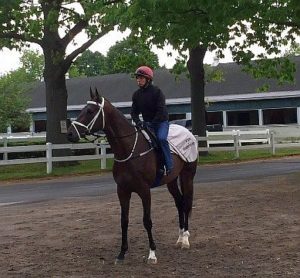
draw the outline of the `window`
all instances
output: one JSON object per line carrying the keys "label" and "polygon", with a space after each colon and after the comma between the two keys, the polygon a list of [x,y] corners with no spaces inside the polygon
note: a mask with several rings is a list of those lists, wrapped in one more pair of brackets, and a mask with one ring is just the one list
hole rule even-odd
{"label": "window", "polygon": [[186,118],[186,114],[185,113],[183,114],[169,114],[169,120],[171,121],[175,120],[184,119]]}
{"label": "window", "polygon": [[259,125],[258,112],[257,110],[252,110],[250,111],[233,111],[227,112],[228,126],[234,126],[253,125]]}
{"label": "window", "polygon": [[264,124],[288,124],[297,123],[297,109],[295,108],[284,108],[282,109],[268,109],[263,111],[263,114]]}
{"label": "window", "polygon": [[35,132],[42,132],[46,131],[46,121],[44,120],[37,120],[37,122],[36,120],[34,124],[35,128]]}
{"label": "window", "polygon": [[206,124],[209,125],[213,125],[218,124],[222,125],[223,123],[223,117],[222,112],[206,112]]}

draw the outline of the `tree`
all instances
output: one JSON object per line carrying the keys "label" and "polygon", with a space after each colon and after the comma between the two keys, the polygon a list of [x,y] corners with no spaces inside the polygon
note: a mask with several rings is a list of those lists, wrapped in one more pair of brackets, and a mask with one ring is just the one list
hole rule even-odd
{"label": "tree", "polygon": [[0,78],[0,130],[5,131],[9,125],[18,129],[28,128],[30,117],[26,111],[27,106],[29,102],[29,99],[26,94],[32,87],[35,81],[42,80],[42,76],[44,67],[43,56],[36,51],[30,50],[25,50],[20,58],[21,62],[21,68],[11,72]]}
{"label": "tree", "polygon": [[[276,2],[280,2],[284,6],[289,2],[293,2],[295,8],[297,5],[295,1],[251,1],[245,0],[241,1],[233,0],[226,1],[218,0],[213,1],[167,0],[163,1],[157,0],[148,1],[144,0],[131,0],[128,14],[121,18],[123,23],[128,24],[135,34],[144,36],[150,42],[162,47],[167,43],[169,43],[182,54],[189,72],[191,83],[191,105],[192,119],[198,119],[192,121],[193,127],[193,133],[200,136],[205,136],[206,127],[204,94],[205,86],[205,72],[203,61],[207,51],[215,51],[220,59],[224,57],[223,51],[231,41],[234,44],[231,49],[236,61],[242,63],[248,63],[254,56],[254,50],[245,46],[251,46],[258,42],[262,42],[260,45],[270,54],[278,51],[281,45],[286,41],[290,40],[289,34],[285,36],[283,27],[277,30],[271,29],[273,33],[271,37],[269,32],[272,24],[264,11],[275,10]],[[246,38],[246,43],[244,48],[238,39]],[[236,49],[236,46],[240,47],[241,52]]]}
{"label": "tree", "polygon": [[[47,136],[46,141],[54,143],[62,143],[66,142],[66,136],[61,131],[61,125],[66,123],[67,115],[67,93],[65,76],[75,58],[94,43],[98,39],[112,30],[117,23],[119,17],[119,13],[123,12],[124,1],[119,0],[104,0],[100,1],[88,0],[77,1],[65,0],[27,0],[23,1],[19,0],[1,1],[0,22],[0,48],[4,47],[20,49],[30,43],[38,44],[42,49],[45,63],[44,76],[46,91],[47,125]],[[69,54],[66,54],[66,49],[73,41],[78,34],[85,31],[88,37],[88,39]]]}
{"label": "tree", "polygon": [[138,66],[146,64],[153,68],[158,68],[159,64],[157,55],[151,51],[149,47],[145,42],[138,38],[133,37],[129,37],[113,45],[109,50],[106,57],[99,52],[93,52],[89,50],[85,51],[80,57],[78,57],[71,67],[69,73],[70,77],[89,76],[93,76],[120,73],[127,73],[134,72]]}
{"label": "tree", "polygon": [[291,57],[298,56],[300,55],[300,44],[298,43],[292,43],[291,47],[286,51],[284,55],[287,56]]}
{"label": "tree", "polygon": [[25,71],[21,68],[6,75],[0,78],[0,132],[6,132],[7,126],[12,126],[16,128],[23,128],[29,126],[29,114],[25,112],[29,101],[26,95],[26,93],[29,88],[26,84],[28,77]]}
{"label": "tree", "polygon": [[106,60],[107,66],[107,74],[120,73],[131,73],[135,71],[138,67],[142,65],[146,65],[150,67],[155,69],[159,67],[158,56],[150,50],[150,47],[141,39],[137,37],[133,37],[129,36],[129,37],[117,43],[109,49]]}
{"label": "tree", "polygon": [[193,129],[193,133],[200,136],[205,136],[206,129],[204,92],[205,84],[205,71],[203,62],[205,55],[208,50],[214,50],[218,49],[218,56],[223,57],[222,49],[225,49],[231,38],[230,30],[230,26],[234,25],[237,21],[250,18],[255,12],[256,5],[252,6],[252,1],[223,1],[219,0],[213,1],[208,1],[170,0],[162,1],[156,0],[150,1],[132,0],[128,15],[123,17],[123,22],[130,23],[130,27],[136,34],[144,36],[152,43],[162,47],[167,43],[169,43],[180,52],[189,72],[191,83],[191,105],[192,119],[199,119],[192,121]]}
{"label": "tree", "polygon": [[[106,57],[98,51],[94,52],[90,51],[91,50],[86,50],[83,54],[76,59],[72,66],[70,70],[74,72],[74,71],[76,67],[77,76],[94,76],[107,74]],[[74,73],[70,72],[70,77],[76,77]]]}
{"label": "tree", "polygon": [[[244,70],[252,74],[254,78],[263,78],[276,79],[279,84],[289,83],[293,83],[296,70],[295,64],[291,61],[291,55],[288,55],[282,51],[282,48],[290,46],[291,50],[289,54],[292,54],[293,48],[297,45],[296,40],[300,33],[300,10],[299,1],[295,0],[285,0],[281,1],[273,0],[269,0],[260,2],[260,7],[254,17],[247,22],[243,21],[238,22],[234,27],[235,33],[241,39],[230,47],[236,61],[241,64],[245,65]],[[255,44],[257,49],[261,49],[261,53],[254,53],[251,49]]]}
{"label": "tree", "polygon": [[26,80],[27,82],[32,81],[37,81],[37,80],[41,81],[43,78],[44,64],[44,60],[43,55],[41,55],[38,51],[30,50],[25,50],[22,55],[20,59],[21,64],[21,68],[26,72]]}

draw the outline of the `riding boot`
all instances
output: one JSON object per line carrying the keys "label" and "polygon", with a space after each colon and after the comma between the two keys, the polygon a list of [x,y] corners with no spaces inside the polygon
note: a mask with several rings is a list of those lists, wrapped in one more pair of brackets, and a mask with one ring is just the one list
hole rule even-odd
{"label": "riding boot", "polygon": [[151,188],[158,187],[160,184],[162,177],[163,179],[164,173],[164,169],[159,169],[156,174],[156,177],[153,184],[152,183]]}

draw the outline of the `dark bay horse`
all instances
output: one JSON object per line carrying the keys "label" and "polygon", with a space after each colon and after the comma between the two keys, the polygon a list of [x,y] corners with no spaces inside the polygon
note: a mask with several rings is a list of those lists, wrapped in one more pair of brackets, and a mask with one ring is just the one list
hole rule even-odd
{"label": "dark bay horse", "polygon": [[[122,241],[121,250],[116,259],[116,263],[123,262],[126,253],[128,249],[128,242],[127,235],[129,219],[129,211],[131,194],[134,192],[141,198],[143,207],[143,223],[148,235],[150,250],[148,260],[149,263],[156,263],[157,259],[155,254],[156,246],[152,234],[151,205],[151,196],[150,189],[155,179],[158,166],[158,159],[156,153],[140,131],[126,119],[126,117],[107,100],[99,96],[98,92],[90,90],[91,99],[80,113],[76,121],[73,121],[68,130],[67,136],[69,141],[73,142],[77,142],[80,138],[97,131],[103,130],[107,137],[115,157],[113,169],[113,176],[117,185],[117,192],[121,207],[121,217]],[[176,245],[182,248],[190,248],[189,239],[188,222],[193,200],[193,180],[196,172],[197,164],[197,160],[192,162],[186,162],[173,153],[174,169],[170,175],[162,177],[161,184],[167,184],[168,189],[175,201],[179,217],[179,236]],[[180,186],[177,182],[179,178]]]}

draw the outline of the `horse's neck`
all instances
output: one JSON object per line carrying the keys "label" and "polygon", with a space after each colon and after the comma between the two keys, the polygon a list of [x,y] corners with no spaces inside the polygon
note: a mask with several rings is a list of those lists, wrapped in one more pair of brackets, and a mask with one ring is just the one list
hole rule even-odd
{"label": "horse's neck", "polygon": [[104,131],[107,137],[107,139],[112,149],[113,153],[117,154],[121,156],[127,154],[129,149],[131,151],[135,138],[135,129],[129,122],[124,115],[119,112],[116,108],[109,103],[107,108],[104,112],[105,116],[105,127]]}

